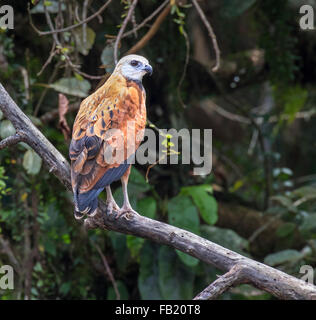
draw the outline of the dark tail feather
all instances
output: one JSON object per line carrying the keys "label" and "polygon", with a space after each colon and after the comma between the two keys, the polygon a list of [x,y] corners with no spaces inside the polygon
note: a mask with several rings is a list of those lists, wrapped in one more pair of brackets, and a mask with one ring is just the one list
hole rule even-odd
{"label": "dark tail feather", "polygon": [[76,190],[74,190],[74,200],[75,206],[74,215],[76,219],[81,219],[85,216],[83,215],[93,216],[96,214],[98,205],[98,196],[100,192],[102,192],[103,188],[99,189],[94,189],[85,193],[81,193],[81,194]]}

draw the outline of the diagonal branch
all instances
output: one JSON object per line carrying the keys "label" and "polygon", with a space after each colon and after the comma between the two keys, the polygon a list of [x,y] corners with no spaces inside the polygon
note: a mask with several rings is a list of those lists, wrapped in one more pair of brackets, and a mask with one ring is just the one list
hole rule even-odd
{"label": "diagonal branch", "polygon": [[159,15],[151,27],[145,35],[126,53],[126,55],[135,53],[144,47],[149,40],[157,33],[161,24],[168,15],[171,9],[171,5],[167,5],[164,9]]}
{"label": "diagonal branch", "polygon": [[115,64],[117,64],[118,58],[118,47],[119,43],[127,25],[131,18],[137,4],[138,0],[134,0],[129,9],[126,17],[125,18],[115,41],[114,48],[114,58]]}
{"label": "diagonal branch", "polygon": [[143,27],[151,20],[167,5],[170,0],[165,0],[160,6],[147,17],[139,24],[131,30],[128,31],[123,34],[121,38],[122,39],[132,34],[137,31]]}
{"label": "diagonal branch", "polygon": [[33,29],[41,36],[48,35],[65,32],[71,30],[89,22],[90,21],[101,14],[107,7],[111,2],[113,0],[108,0],[104,5],[100,7],[100,9],[90,16],[85,19],[74,25],[69,26],[61,29],[52,30],[48,31],[41,31],[35,27],[34,23],[33,23],[30,11],[30,7],[28,4],[28,9],[30,21],[30,23]]}
{"label": "diagonal branch", "polygon": [[220,66],[220,50],[218,44],[217,39],[212,27],[208,21],[203,11],[200,6],[197,2],[196,0],[192,0],[192,2],[196,9],[201,19],[208,31],[210,37],[212,41],[215,52],[216,58],[216,63],[212,70],[214,72],[218,71],[218,70]]}
{"label": "diagonal branch", "polygon": [[23,141],[23,136],[21,134],[17,133],[4,139],[0,141],[0,150],[4,148],[9,146],[14,145],[22,141]]}
{"label": "diagonal branch", "polygon": [[[212,265],[224,271],[228,271],[236,265],[243,265],[247,266],[243,272],[243,278],[258,288],[266,291],[281,299],[316,299],[316,287],[281,271],[243,256],[233,251],[227,249],[188,231],[139,215],[131,215],[126,218],[116,219],[116,214],[110,215],[106,215],[106,206],[103,201],[99,201],[99,209],[97,215],[92,218],[86,219],[84,225],[88,228],[97,228],[111,230],[144,238],[172,247],[188,254],[204,262]],[[0,83],[0,108],[3,112],[6,118],[10,120],[17,131],[22,130],[26,133],[26,141],[41,157],[44,163],[65,186],[71,191],[69,164],[65,159],[33,124],[29,119],[20,109],[12,99]]]}
{"label": "diagonal branch", "polygon": [[213,300],[217,298],[222,294],[233,286],[239,284],[243,282],[243,271],[244,271],[246,267],[240,264],[236,264],[236,265],[232,267],[229,271],[220,277],[212,283],[194,298],[194,300]]}

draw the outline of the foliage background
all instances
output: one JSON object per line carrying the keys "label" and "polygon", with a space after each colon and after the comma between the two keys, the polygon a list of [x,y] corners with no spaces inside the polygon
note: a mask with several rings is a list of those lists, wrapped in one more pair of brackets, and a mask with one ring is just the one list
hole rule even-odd
{"label": "foliage background", "polygon": [[[157,128],[213,128],[213,170],[209,176],[193,176],[190,165],[156,165],[149,172],[149,183],[145,177],[148,166],[135,166],[130,177],[129,190],[132,206],[142,214],[191,231],[226,247],[300,277],[299,268],[305,264],[316,266],[316,221],[315,108],[315,31],[302,31],[299,27],[299,7],[304,2],[297,0],[227,0],[198,1],[215,30],[221,53],[221,68],[216,74],[210,71],[216,60],[212,43],[201,20],[189,1],[171,2],[173,7],[155,35],[138,53],[147,57],[154,68],[153,77],[144,79],[147,95],[148,117]],[[109,231],[85,231],[73,217],[72,195],[42,166],[41,159],[26,144],[21,144],[0,151],[0,265],[11,264],[15,269],[15,291],[0,291],[0,299],[135,299],[191,299],[217,277],[222,272],[179,251],[138,238]],[[58,124],[58,93],[65,93],[72,106],[66,116],[68,123],[72,125],[79,102],[98,86],[100,80],[84,76],[80,72],[101,76],[113,70],[113,38],[117,33],[130,5],[129,1],[114,1],[101,15],[88,23],[86,27],[79,27],[58,35],[61,43],[49,64],[39,73],[50,55],[53,39],[51,35],[39,36],[31,25],[30,16],[37,28],[43,31],[49,30],[44,12],[44,4],[55,22],[59,10],[66,26],[77,22],[86,5],[88,16],[97,11],[105,1],[30,1],[31,14],[28,13],[28,1],[10,1],[15,13],[15,30],[0,30],[0,80],[16,102],[56,147],[68,158],[68,144]],[[241,285],[224,294],[221,299],[273,299],[270,295],[247,285]],[[129,30],[149,16],[162,2],[155,0],[139,1]],[[151,21],[146,26],[122,41],[119,50],[122,55],[150,29]],[[11,123],[0,114],[0,135],[3,139],[15,132]],[[108,262],[119,292],[119,297],[105,268],[100,251]],[[82,68],[78,72],[67,63],[67,56]],[[114,186],[116,200],[122,201],[118,182]],[[163,143],[168,148],[168,140]]]}

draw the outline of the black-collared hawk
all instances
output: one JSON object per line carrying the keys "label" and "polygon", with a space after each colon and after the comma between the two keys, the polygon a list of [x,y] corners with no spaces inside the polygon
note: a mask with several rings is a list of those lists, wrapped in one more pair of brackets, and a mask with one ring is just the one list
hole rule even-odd
{"label": "black-collared hawk", "polygon": [[[74,214],[78,220],[85,215],[92,216],[97,214],[98,196],[105,188],[107,193],[107,212],[115,210],[119,216],[128,212],[135,212],[131,207],[128,196],[127,189],[128,178],[130,173],[131,161],[143,138],[146,121],[146,95],[142,83],[143,76],[147,73],[152,73],[152,68],[144,57],[137,55],[129,55],[122,58],[117,64],[111,76],[99,89],[82,101],[74,123],[69,153],[71,161],[71,177],[75,208]],[[110,187],[111,183],[121,178],[124,201],[122,208],[118,207],[112,195]],[[129,133],[130,127],[134,130],[134,134]]]}

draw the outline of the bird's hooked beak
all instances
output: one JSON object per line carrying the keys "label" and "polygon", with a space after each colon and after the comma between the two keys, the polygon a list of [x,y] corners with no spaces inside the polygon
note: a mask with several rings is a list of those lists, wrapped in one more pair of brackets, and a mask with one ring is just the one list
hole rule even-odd
{"label": "bird's hooked beak", "polygon": [[149,73],[147,74],[152,75],[153,69],[151,66],[152,65],[145,65],[143,69],[145,69],[143,70],[147,72],[145,73]]}

